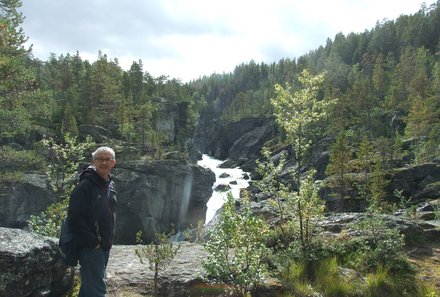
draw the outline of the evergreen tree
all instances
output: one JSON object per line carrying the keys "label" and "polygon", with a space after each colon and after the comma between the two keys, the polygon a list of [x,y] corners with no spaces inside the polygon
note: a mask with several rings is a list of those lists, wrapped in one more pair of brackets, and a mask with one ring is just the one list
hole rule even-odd
{"label": "evergreen tree", "polygon": [[345,211],[345,206],[344,202],[347,184],[347,180],[346,175],[351,170],[349,163],[351,159],[351,154],[349,146],[344,133],[341,133],[337,138],[335,144],[331,147],[330,160],[326,170],[327,174],[336,176],[335,182],[339,187],[340,203],[340,207],[341,211]]}
{"label": "evergreen tree", "polygon": [[11,140],[14,136],[27,134],[32,126],[32,112],[33,102],[29,100],[32,98],[32,91],[35,90],[34,77],[31,69],[28,69],[26,64],[30,56],[31,49],[26,49],[24,45],[27,39],[21,27],[23,20],[23,15],[17,11],[22,4],[20,0],[1,0],[0,3],[0,99],[0,138]]}

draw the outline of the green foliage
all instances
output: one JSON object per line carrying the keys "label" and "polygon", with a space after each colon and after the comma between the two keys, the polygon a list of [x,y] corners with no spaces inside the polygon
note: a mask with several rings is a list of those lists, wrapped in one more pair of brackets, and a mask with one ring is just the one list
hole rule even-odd
{"label": "green foliage", "polygon": [[291,261],[284,269],[281,273],[281,280],[288,290],[298,296],[324,296],[328,297],[351,296],[359,296],[358,284],[352,280],[343,277],[337,262],[335,258],[327,258],[316,262],[312,267],[308,263],[301,261]]}
{"label": "green foliage", "polygon": [[282,183],[279,179],[286,161],[286,151],[281,153],[277,164],[275,164],[271,157],[271,153],[268,148],[264,147],[261,152],[264,159],[262,161],[257,159],[257,172],[261,175],[261,179],[257,180],[255,184],[261,193],[268,196],[272,205],[277,209],[280,221],[279,227],[285,238],[287,235],[284,229],[285,220],[287,215],[286,205],[283,200],[283,198],[288,190],[287,186]]}
{"label": "green foliage", "polygon": [[67,215],[66,210],[68,206],[68,199],[64,199],[63,201],[57,202],[51,205],[44,211],[38,215],[31,215],[28,221],[28,226],[30,231],[41,235],[53,237],[59,237],[61,228],[61,224],[63,220]]}
{"label": "green foliage", "polygon": [[207,259],[202,263],[207,273],[209,278],[215,281],[232,285],[236,294],[243,296],[250,292],[257,287],[263,284],[267,269],[265,261],[268,252],[263,243],[265,232],[265,228],[263,221],[253,215],[250,209],[250,204],[249,200],[246,196],[241,199],[242,205],[240,212],[235,209],[235,202],[231,195],[228,195],[228,199],[224,206],[224,208],[220,218],[220,222],[209,231],[209,239],[204,246],[208,254]]}
{"label": "green foliage", "polygon": [[299,78],[301,89],[296,90],[287,82],[285,88],[278,84],[275,85],[275,91],[276,97],[270,100],[274,110],[274,114],[277,122],[286,132],[289,142],[293,144],[296,160],[301,167],[304,154],[310,146],[313,138],[311,124],[325,117],[327,108],[336,100],[318,100],[318,96],[319,88],[322,84],[324,80],[324,74],[312,75],[308,70],[303,70]]}
{"label": "green foliage", "polygon": [[325,208],[324,201],[320,198],[318,194],[320,187],[320,183],[314,181],[315,170],[309,171],[301,184],[298,192],[294,192],[286,193],[285,197],[288,207],[288,212],[291,217],[289,224],[295,234],[295,238],[299,238],[299,242],[301,246],[301,251],[307,259],[309,248],[313,245],[313,241],[316,235],[316,228],[318,223],[323,217]]}
{"label": "green foliage", "polygon": [[385,296],[397,296],[398,293],[394,283],[392,281],[388,270],[384,269],[381,269],[376,272],[368,274],[366,278],[368,294],[368,296],[374,297]]}
{"label": "green foliage", "polygon": [[291,261],[288,265],[284,266],[285,268],[281,272],[281,280],[284,286],[290,291],[301,296],[309,296],[309,294],[313,293],[313,289],[308,281],[307,266],[305,262],[299,262]]}
{"label": "green foliage", "polygon": [[[310,146],[313,138],[312,128],[312,124],[325,117],[327,111],[330,105],[334,104],[337,100],[318,100],[318,95],[319,89],[324,80],[324,73],[314,76],[308,70],[304,70],[298,78],[302,88],[294,91],[291,85],[286,82],[287,88],[285,89],[279,84],[275,84],[275,89],[276,97],[271,100],[276,121],[286,132],[287,138],[293,145],[295,157],[298,167],[301,168],[304,154]],[[317,191],[313,190],[312,181],[309,174],[307,178],[308,183],[303,190],[301,182],[300,170],[297,170],[296,179],[298,186],[298,192],[293,195],[287,192],[283,193],[284,197],[289,203],[292,209],[294,208],[292,202],[296,203],[295,210],[291,211],[295,215],[298,223],[299,233],[299,238],[304,249],[310,237],[309,223],[316,219],[311,216],[315,214],[309,206],[317,203]],[[323,212],[323,207],[317,207],[317,213]],[[300,191],[306,191],[305,195]],[[301,204],[306,202],[306,206]]]}
{"label": "green foliage", "polygon": [[[291,240],[299,240],[301,248],[300,254],[306,254],[314,238],[317,224],[324,214],[325,207],[324,202],[319,196],[320,183],[314,181],[315,170],[310,170],[303,179],[298,191],[294,191],[290,190],[288,185],[283,183],[279,178],[285,163],[285,153],[281,153],[276,165],[273,161],[269,149],[264,148],[262,152],[264,159],[263,161],[257,161],[258,171],[262,176],[261,180],[257,181],[256,185],[262,194],[268,196],[272,205],[276,208],[280,220],[278,226],[282,234],[281,243],[287,243]],[[307,254],[303,256],[307,259]]]}
{"label": "green foliage", "polygon": [[[146,259],[150,270],[154,272],[154,296],[158,296],[159,274],[160,270],[164,269],[169,265],[176,255],[180,248],[180,243],[176,246],[169,238],[170,234],[161,233],[157,233],[154,243],[149,245],[140,247],[135,249],[135,252],[139,259],[142,264],[144,264]],[[142,243],[142,234],[140,230],[136,235],[136,239],[138,243]]]}
{"label": "green foliage", "polygon": [[433,207],[434,209],[435,219],[440,221],[440,205],[434,205]]}
{"label": "green foliage", "polygon": [[2,165],[2,169],[10,171],[19,170],[37,170],[42,168],[45,160],[34,151],[30,150],[17,150],[9,146],[5,145],[0,147],[0,162]]}
{"label": "green foliage", "polygon": [[392,206],[387,200],[388,197],[386,189],[389,183],[388,178],[380,160],[377,160],[374,166],[371,178],[370,191],[371,195],[370,200],[370,206],[373,210],[378,211],[384,213],[391,212]]}
{"label": "green foliage", "polygon": [[315,285],[325,296],[330,297],[348,296],[352,296],[356,291],[357,284],[353,280],[346,276],[342,275],[340,268],[335,257],[332,258],[324,259],[315,264],[314,270],[315,280]]}
{"label": "green foliage", "polygon": [[84,152],[94,145],[88,137],[85,142],[78,142],[77,138],[66,134],[64,138],[64,143],[58,144],[52,139],[43,139],[42,141],[49,153],[48,158],[50,163],[46,168],[46,173],[49,179],[49,183],[56,195],[56,202],[48,207],[45,211],[38,215],[32,215],[28,222],[30,230],[36,233],[47,236],[58,237],[60,230],[62,220],[66,217],[66,211],[68,204],[69,198],[77,181],[77,172],[80,164],[84,159]]}
{"label": "green foliage", "polygon": [[389,227],[381,215],[370,211],[358,224],[356,227],[360,234],[359,235],[362,240],[362,245],[356,253],[355,266],[359,271],[376,271],[377,269],[384,268],[391,270],[394,272],[405,273],[411,272],[411,268],[409,264],[406,260],[403,253],[404,243],[404,238],[397,229]]}
{"label": "green foliage", "polygon": [[351,153],[349,145],[344,133],[341,133],[337,138],[335,144],[331,147],[330,160],[327,166],[326,173],[329,175],[335,175],[335,182],[338,187],[339,185],[340,203],[340,209],[343,210],[345,209],[344,202],[348,178],[346,177],[346,173],[350,172],[351,167],[349,163],[351,159]]}
{"label": "green foliage", "polygon": [[23,181],[25,172],[33,170],[37,170],[41,169],[44,165],[44,159],[40,156],[34,151],[30,150],[17,150],[12,147],[7,145],[2,145],[4,146],[0,146],[0,164],[2,164],[2,170],[0,173],[0,188],[2,191],[6,191],[10,190],[12,186],[18,184]]}
{"label": "green foliage", "polygon": [[29,64],[31,50],[24,47],[27,39],[21,27],[24,18],[18,10],[23,3],[19,0],[0,1],[0,109],[0,136],[2,139],[2,143],[12,143],[16,138],[21,137],[27,138],[28,141],[33,139],[33,135],[30,133],[35,127],[35,125],[41,124],[41,118],[45,118],[46,122],[49,114],[48,104],[51,100],[51,96],[46,96],[38,90],[33,69]]}
{"label": "green foliage", "polygon": [[77,181],[77,173],[79,168],[79,164],[86,158],[84,152],[89,149],[94,145],[90,137],[87,137],[85,141],[83,142],[78,141],[77,137],[65,133],[63,142],[59,144],[52,139],[51,138],[42,140],[43,145],[48,149],[48,164],[46,172],[52,189],[57,194],[57,201],[61,201],[67,199],[70,195]]}

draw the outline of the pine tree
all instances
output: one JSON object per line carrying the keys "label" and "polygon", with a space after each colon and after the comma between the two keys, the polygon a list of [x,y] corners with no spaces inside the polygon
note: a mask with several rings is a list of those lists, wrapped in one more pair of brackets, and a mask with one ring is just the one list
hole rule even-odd
{"label": "pine tree", "polygon": [[350,172],[350,167],[349,162],[351,159],[351,154],[349,146],[344,133],[341,133],[337,138],[335,144],[331,147],[330,161],[327,168],[327,174],[336,176],[336,183],[339,187],[340,203],[340,207],[341,211],[345,211],[345,204],[344,202],[347,184],[346,173]]}
{"label": "pine tree", "polygon": [[25,66],[29,57],[31,49],[25,49],[25,43],[27,40],[20,26],[23,21],[23,15],[17,11],[21,5],[21,0],[1,0],[0,3],[0,101],[0,137],[7,139],[11,139],[15,136],[20,135],[24,135],[30,130],[32,121],[31,103],[31,92],[35,89],[33,72]]}

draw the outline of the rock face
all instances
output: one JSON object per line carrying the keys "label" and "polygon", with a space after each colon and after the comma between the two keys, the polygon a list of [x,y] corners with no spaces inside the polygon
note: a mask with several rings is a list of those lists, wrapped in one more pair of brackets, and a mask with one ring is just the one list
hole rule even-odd
{"label": "rock face", "polygon": [[22,228],[26,226],[27,222],[31,215],[38,214],[46,209],[47,206],[55,201],[55,197],[48,185],[46,176],[42,174],[29,173],[25,173],[24,180],[9,188],[0,194],[0,226],[14,228]]}
{"label": "rock face", "polygon": [[194,147],[199,151],[210,155],[218,159],[224,160],[229,159],[231,166],[242,166],[247,172],[255,165],[255,161],[259,155],[264,142],[270,139],[275,132],[275,126],[272,118],[246,118],[239,121],[224,124],[201,119],[196,129],[194,137]]}
{"label": "rock face", "polygon": [[415,166],[402,168],[394,171],[392,176],[390,186],[389,184],[390,191],[394,189],[403,190],[402,194],[406,197],[410,197],[413,202],[420,202],[429,199],[433,199],[440,198],[440,165],[435,163],[426,163]]}
{"label": "rock face", "polygon": [[135,244],[137,231],[142,231],[144,241],[149,242],[154,239],[154,234],[160,232],[168,233],[173,230],[196,227],[199,221],[205,221],[206,211],[206,204],[212,194],[212,186],[215,181],[215,175],[211,170],[203,168],[197,165],[190,165],[185,162],[170,160],[164,161],[144,162],[140,161],[129,165],[125,164],[119,165],[114,171],[118,199],[116,231],[115,239],[117,244]]}
{"label": "rock face", "polygon": [[17,229],[4,228],[0,227],[0,265],[1,269],[0,278],[0,297],[6,297],[13,296],[20,297],[33,296],[31,297],[46,296],[60,296],[68,290],[68,282],[64,281],[66,267],[62,264],[61,259],[58,253],[58,247],[56,239],[44,237]]}

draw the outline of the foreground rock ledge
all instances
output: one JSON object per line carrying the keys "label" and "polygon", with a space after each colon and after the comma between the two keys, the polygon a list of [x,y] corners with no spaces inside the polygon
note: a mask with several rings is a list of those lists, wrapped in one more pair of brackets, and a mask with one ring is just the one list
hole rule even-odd
{"label": "foreground rock ledge", "polygon": [[[107,276],[109,287],[108,289],[110,293],[114,293],[123,288],[131,287],[135,291],[146,293],[151,293],[154,281],[154,273],[149,268],[147,259],[142,264],[135,252],[136,249],[140,249],[144,247],[140,245],[117,245],[112,248],[107,271]],[[162,292],[166,292],[168,296],[187,296],[188,291],[193,284],[199,282],[200,276],[205,275],[201,264],[207,255],[202,245],[193,243],[182,242],[179,251],[168,267],[159,272],[159,284]]]}

